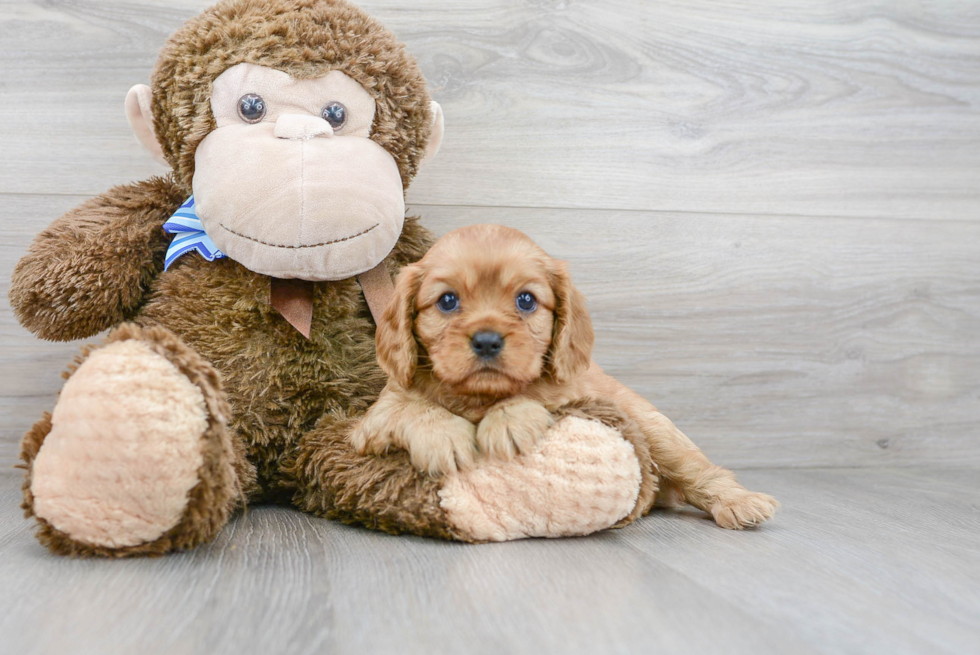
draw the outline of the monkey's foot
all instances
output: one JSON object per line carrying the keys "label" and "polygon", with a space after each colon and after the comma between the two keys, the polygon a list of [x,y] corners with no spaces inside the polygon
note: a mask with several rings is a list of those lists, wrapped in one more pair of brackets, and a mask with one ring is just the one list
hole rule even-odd
{"label": "monkey's foot", "polygon": [[508,460],[483,459],[473,469],[445,476],[443,486],[439,493],[441,505],[454,528],[472,541],[500,541],[530,537],[555,537],[583,535],[616,525],[636,508],[641,491],[641,466],[633,447],[618,430],[597,421],[573,416],[566,416],[553,425],[540,439],[531,451]]}
{"label": "monkey's foot", "polygon": [[43,419],[25,436],[22,455],[28,466],[24,508],[40,522],[39,540],[57,553],[76,555],[158,554],[209,540],[225,522],[237,495],[232,451],[224,426],[227,410],[213,369],[165,329],[124,326],[110,335],[108,344],[91,352],[70,377],[51,416]]}

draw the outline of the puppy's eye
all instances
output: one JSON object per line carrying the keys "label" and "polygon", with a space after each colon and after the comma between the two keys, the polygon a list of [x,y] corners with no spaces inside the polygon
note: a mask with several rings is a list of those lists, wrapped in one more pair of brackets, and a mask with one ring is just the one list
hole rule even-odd
{"label": "puppy's eye", "polygon": [[238,113],[242,120],[248,123],[256,123],[262,120],[265,116],[267,112],[266,104],[263,98],[257,94],[249,93],[240,98],[238,104]]}
{"label": "puppy's eye", "polygon": [[447,313],[452,312],[459,308],[459,300],[455,293],[451,292],[447,292],[440,297],[436,303],[438,308],[443,312]]}
{"label": "puppy's eye", "polygon": [[522,292],[516,296],[516,305],[519,310],[523,312],[532,312],[536,310],[537,306],[537,302],[535,296],[529,292]]}

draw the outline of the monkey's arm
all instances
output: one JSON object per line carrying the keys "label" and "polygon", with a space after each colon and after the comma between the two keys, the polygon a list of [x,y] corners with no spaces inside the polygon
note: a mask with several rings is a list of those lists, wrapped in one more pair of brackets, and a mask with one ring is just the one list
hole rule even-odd
{"label": "monkey's arm", "polygon": [[294,494],[293,503],[304,511],[393,533],[407,533],[467,541],[499,541],[529,537],[584,535],[614,525],[624,525],[647,513],[654,504],[657,487],[657,472],[643,434],[615,406],[587,400],[557,408],[556,422],[531,453],[509,461],[481,458],[468,470],[441,476],[422,473],[411,462],[409,452],[395,448],[384,455],[358,454],[349,438],[361,419],[340,412],[328,413],[300,439],[282,464]]}
{"label": "monkey's arm", "polygon": [[43,339],[65,341],[88,337],[128,319],[139,307],[152,279],[162,271],[164,257],[170,238],[161,227],[186,198],[169,175],[114,188],[68,212],[39,234],[14,270],[9,296],[12,307],[21,324]]}
{"label": "monkey's arm", "polygon": [[453,527],[440,503],[441,477],[423,474],[411,464],[408,451],[396,449],[384,456],[356,453],[349,437],[361,419],[338,412],[325,415],[313,430],[304,435],[282,468],[293,481],[295,505],[302,510],[347,523],[356,523],[391,533],[409,533],[447,539],[473,540]]}

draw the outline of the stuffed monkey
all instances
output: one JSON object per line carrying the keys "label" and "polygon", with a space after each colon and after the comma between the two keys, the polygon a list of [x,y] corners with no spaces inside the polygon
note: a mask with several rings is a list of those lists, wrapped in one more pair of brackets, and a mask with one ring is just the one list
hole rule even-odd
{"label": "stuffed monkey", "polygon": [[131,89],[125,109],[139,142],[173,170],[165,176],[115,188],[67,213],[39,234],[13,273],[10,301],[21,324],[45,340],[74,340],[111,329],[101,346],[84,349],[71,368],[54,410],[37,422],[22,440],[24,510],[37,521],[39,541],[58,554],[114,556],[155,555],[213,540],[235,510],[247,503],[275,502],[370,528],[469,541],[583,534],[631,521],[652,508],[658,481],[650,450],[629,420],[598,402],[563,409],[533,454],[439,478],[418,473],[402,451],[380,456],[358,456],[348,443],[348,432],[386,383],[375,359],[373,315],[383,309],[393,273],[423,255],[432,240],[415,218],[405,218],[404,192],[423,161],[437,151],[444,131],[441,109],[429,97],[419,67],[389,31],[355,7],[341,0],[225,0],[191,20],[165,43],[150,85]]}

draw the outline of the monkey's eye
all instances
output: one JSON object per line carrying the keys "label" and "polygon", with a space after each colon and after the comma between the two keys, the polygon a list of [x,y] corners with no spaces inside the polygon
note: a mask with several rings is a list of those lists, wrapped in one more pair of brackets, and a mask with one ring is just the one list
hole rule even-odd
{"label": "monkey's eye", "polygon": [[535,311],[537,307],[537,302],[535,296],[529,292],[524,291],[518,294],[516,298],[516,306],[520,311],[529,313]]}
{"label": "monkey's eye", "polygon": [[321,111],[321,117],[329,123],[334,130],[340,129],[347,121],[347,112],[345,106],[339,102],[333,101],[326,105]]}
{"label": "monkey's eye", "polygon": [[240,98],[238,104],[238,111],[239,115],[243,121],[254,124],[260,122],[265,116],[267,112],[266,104],[263,98],[257,94],[249,93]]}
{"label": "monkey's eye", "polygon": [[436,303],[439,310],[445,313],[449,313],[454,311],[459,308],[459,301],[457,295],[452,292],[447,292],[440,297]]}

